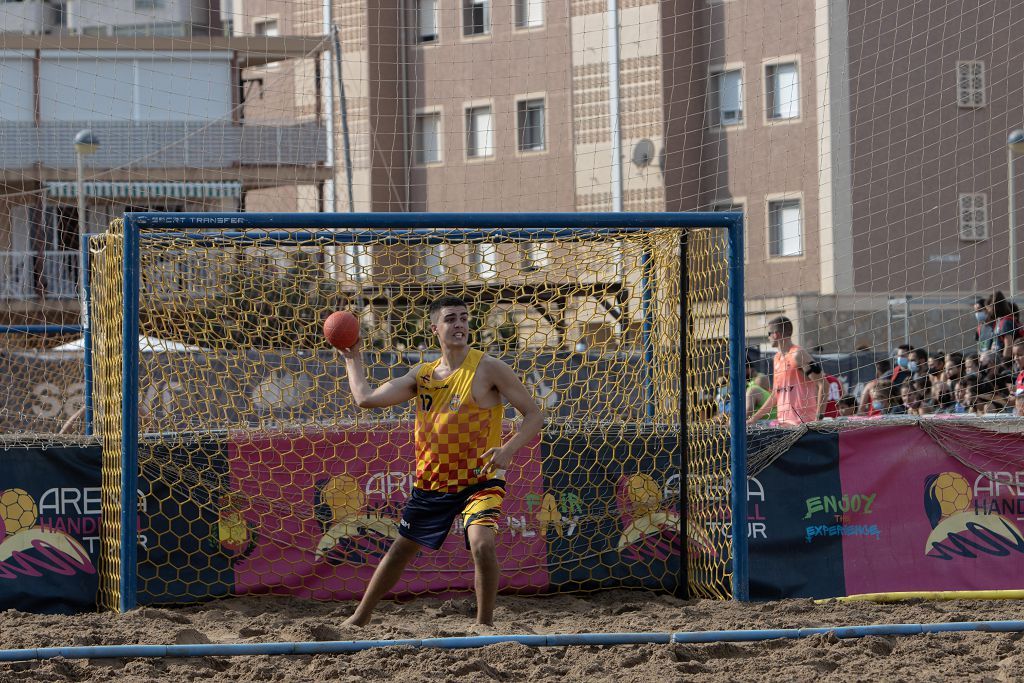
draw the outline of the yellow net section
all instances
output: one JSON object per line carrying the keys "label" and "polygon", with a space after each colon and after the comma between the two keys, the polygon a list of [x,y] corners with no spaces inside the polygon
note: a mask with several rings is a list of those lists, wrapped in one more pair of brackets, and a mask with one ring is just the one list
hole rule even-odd
{"label": "yellow net section", "polygon": [[[503,590],[535,592],[638,586],[681,593],[688,568],[691,592],[724,596],[728,547],[722,511],[727,511],[727,443],[704,407],[727,366],[724,342],[725,243],[720,231],[665,230],[612,233],[582,232],[544,241],[506,236],[464,239],[454,232],[345,231],[348,240],[231,240],[215,232],[187,237],[144,233],[140,242],[140,310],[139,349],[139,551],[136,571],[139,603],[188,603],[219,596],[248,593],[284,593],[320,599],[355,599],[397,533],[414,477],[413,404],[363,411],[353,404],[341,356],[323,339],[322,322],[332,311],[348,309],[360,318],[363,358],[373,386],[439,357],[426,310],[439,295],[458,295],[469,304],[473,346],[511,365],[546,414],[545,430],[509,470],[498,534]],[[117,510],[120,459],[121,316],[120,225],[93,241],[98,423],[104,442],[104,548],[103,605],[117,605]],[[397,596],[436,594],[472,589],[473,569],[459,518],[439,551],[420,554],[395,590]],[[690,452],[690,476],[705,493],[688,501],[690,522],[682,533],[681,457]],[[681,374],[685,369],[690,441],[683,440]],[[681,309],[689,312],[685,338],[697,353],[681,358]],[[681,281],[680,244],[684,233],[689,241],[685,283]],[[508,408],[504,431],[515,430],[517,413]]]}
{"label": "yellow net section", "polygon": [[685,409],[689,439],[686,453],[688,482],[687,529],[689,567],[688,576],[690,593],[696,596],[723,599],[731,596],[731,476],[728,423],[723,414],[723,399],[729,380],[727,313],[728,264],[726,257],[726,236],[724,231],[698,230],[684,233],[687,273],[684,297],[687,323],[685,353],[686,402]]}
{"label": "yellow net section", "polygon": [[91,321],[93,347],[97,351],[93,354],[95,407],[94,412],[95,433],[102,441],[101,482],[101,528],[100,541],[98,605],[108,608],[117,608],[120,599],[119,579],[121,572],[120,558],[122,443],[122,432],[123,306],[123,265],[124,244],[123,221],[119,219],[112,222],[106,234],[91,238],[89,246],[92,294],[94,316]]}

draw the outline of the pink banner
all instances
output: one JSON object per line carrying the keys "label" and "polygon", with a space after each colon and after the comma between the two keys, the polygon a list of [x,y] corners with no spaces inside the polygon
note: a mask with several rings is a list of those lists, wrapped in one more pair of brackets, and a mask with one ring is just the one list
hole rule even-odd
{"label": "pink banner", "polygon": [[[411,426],[403,425],[375,430],[311,431],[258,435],[234,435],[229,445],[230,476],[237,498],[235,507],[244,518],[250,547],[235,567],[237,593],[281,593],[320,599],[351,599],[360,597],[378,562],[396,537],[401,511],[415,478]],[[502,591],[536,592],[548,587],[545,538],[528,528],[527,494],[543,494],[538,443],[521,453],[509,471],[498,548]],[[473,587],[473,565],[458,518],[445,543],[438,551],[424,551],[414,560],[393,593],[399,598],[429,592],[436,594],[467,592]]]}
{"label": "pink banner", "polygon": [[[873,533],[843,536],[846,594],[912,591],[1018,589],[1024,584],[1024,472],[1020,468],[1024,437],[947,424],[934,437],[917,426],[885,427],[848,431],[840,435],[840,472],[846,509],[841,523],[871,529]],[[951,456],[952,452],[973,466],[969,467]]]}

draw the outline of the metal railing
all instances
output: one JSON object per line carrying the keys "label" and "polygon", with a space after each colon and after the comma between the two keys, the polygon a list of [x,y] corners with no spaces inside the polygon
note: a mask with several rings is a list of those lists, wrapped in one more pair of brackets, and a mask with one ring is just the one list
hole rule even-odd
{"label": "metal railing", "polygon": [[[326,131],[314,121],[281,126],[254,124],[240,125],[225,121],[203,122],[159,121],[97,121],[87,124],[103,142],[102,147],[88,160],[92,168],[117,167],[129,163],[138,168],[225,168],[260,165],[312,166],[326,162]],[[0,121],[0,167],[10,169],[40,166],[62,169],[75,169],[74,147],[69,143],[85,124],[78,121]]]}
{"label": "metal railing", "polygon": [[72,299],[78,296],[79,251],[50,250],[45,252],[25,251],[14,251],[0,252],[0,299],[30,299],[44,296],[50,299]]}

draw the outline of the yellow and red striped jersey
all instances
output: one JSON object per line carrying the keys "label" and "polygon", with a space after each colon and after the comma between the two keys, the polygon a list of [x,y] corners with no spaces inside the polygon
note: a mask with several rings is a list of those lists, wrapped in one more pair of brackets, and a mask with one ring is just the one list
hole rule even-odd
{"label": "yellow and red striped jersey", "polygon": [[478,471],[483,464],[481,457],[488,449],[500,446],[503,408],[500,404],[487,410],[477,406],[471,394],[472,381],[484,353],[471,348],[462,365],[444,380],[434,379],[433,374],[441,359],[420,365],[416,378],[416,417],[415,421],[416,487],[425,490],[452,492],[489,479]]}

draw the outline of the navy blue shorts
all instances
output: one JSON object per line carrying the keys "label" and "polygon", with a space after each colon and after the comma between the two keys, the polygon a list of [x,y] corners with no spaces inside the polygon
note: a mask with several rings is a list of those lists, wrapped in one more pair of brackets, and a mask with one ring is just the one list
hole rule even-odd
{"label": "navy blue shorts", "polygon": [[[455,518],[461,514],[463,518],[463,526],[480,525],[497,529],[505,490],[505,481],[498,479],[492,479],[465,488],[453,493],[430,491],[414,488],[404,508],[398,530],[400,535],[432,550],[436,550],[441,547],[450,531]],[[465,538],[467,549],[469,545],[468,533]]]}

